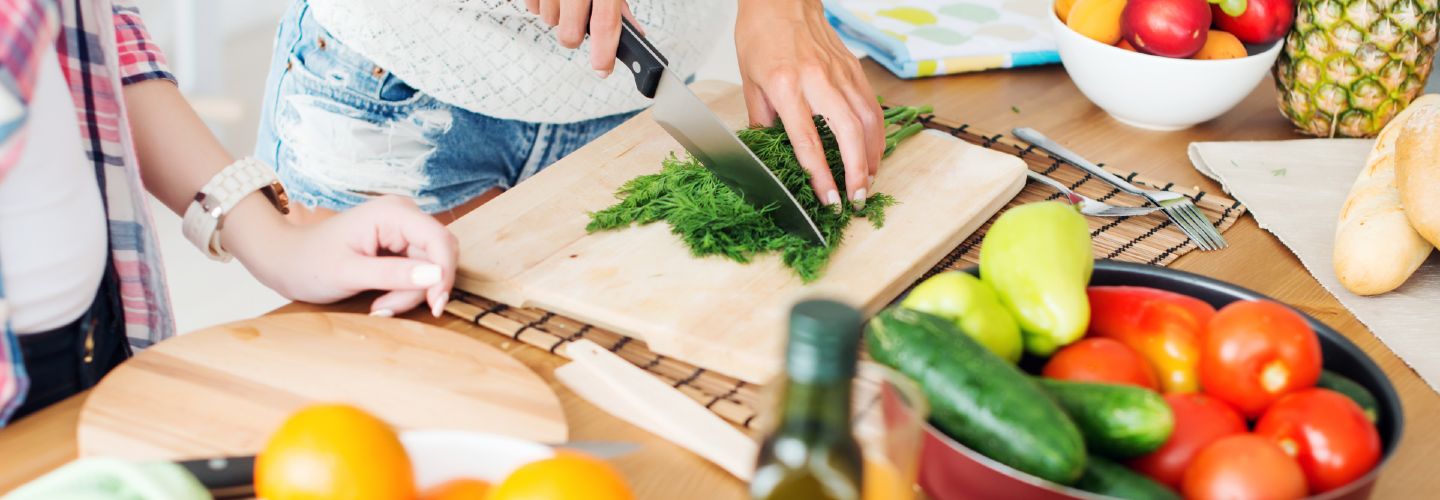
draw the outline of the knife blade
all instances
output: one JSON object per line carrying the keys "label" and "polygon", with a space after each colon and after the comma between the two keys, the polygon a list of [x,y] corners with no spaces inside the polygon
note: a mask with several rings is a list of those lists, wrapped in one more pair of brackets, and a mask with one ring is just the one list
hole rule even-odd
{"label": "knife blade", "polygon": [[609,459],[619,457],[636,451],[640,446],[636,442],[620,441],[580,440],[550,446],[555,449],[580,452],[601,459]]}
{"label": "knife blade", "polygon": [[668,62],[627,19],[622,18],[621,34],[616,57],[634,75],[637,88],[642,95],[653,99],[652,116],[658,124],[728,187],[757,209],[768,210],[777,225],[788,232],[805,238],[814,244],[827,245],[823,235],[804,209],[774,174],[739,139],[668,67]]}
{"label": "knife blade", "polygon": [[[239,456],[177,461],[176,463],[190,473],[217,499],[248,498],[254,496],[253,480],[255,459],[254,455]],[[635,452],[639,447],[638,443],[623,441],[573,441],[550,446],[554,449],[581,452],[600,459],[611,459]]]}

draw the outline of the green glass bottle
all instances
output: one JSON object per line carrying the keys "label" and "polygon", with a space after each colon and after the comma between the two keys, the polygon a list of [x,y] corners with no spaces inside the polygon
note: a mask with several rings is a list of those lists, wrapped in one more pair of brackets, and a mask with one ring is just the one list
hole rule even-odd
{"label": "green glass bottle", "polygon": [[862,491],[862,454],[851,427],[851,396],[863,319],[856,309],[835,302],[813,300],[797,304],[792,310],[785,358],[786,366],[779,406],[779,423],[762,444],[755,474],[750,486],[751,497],[757,499],[859,499]]}

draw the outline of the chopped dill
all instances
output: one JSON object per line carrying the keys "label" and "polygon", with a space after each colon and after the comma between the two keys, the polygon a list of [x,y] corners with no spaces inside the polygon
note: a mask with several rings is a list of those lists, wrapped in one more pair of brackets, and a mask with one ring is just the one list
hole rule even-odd
{"label": "chopped dill", "polygon": [[[616,195],[620,202],[590,215],[587,231],[596,232],[665,220],[696,257],[718,255],[746,264],[759,254],[779,252],[783,263],[807,283],[819,278],[832,252],[842,242],[844,230],[855,216],[864,217],[878,229],[883,223],[885,210],[897,202],[891,195],[872,193],[860,210],[853,209],[850,200],[842,200],[840,210],[823,206],[810,184],[809,174],[800,166],[781,123],[772,126],[743,129],[736,134],[776,176],[795,197],[819,228],[828,246],[811,245],[805,238],[788,233],[775,224],[768,214],[773,208],[755,209],[732,191],[699,162],[689,155],[678,157],[674,154],[663,160],[661,172],[637,177],[621,186]],[[901,141],[918,133],[924,126],[917,121],[921,114],[930,112],[930,107],[892,107],[885,112],[886,127],[885,156],[889,155]],[[845,186],[844,169],[835,137],[818,115],[815,119],[825,150],[827,161],[838,186]]]}

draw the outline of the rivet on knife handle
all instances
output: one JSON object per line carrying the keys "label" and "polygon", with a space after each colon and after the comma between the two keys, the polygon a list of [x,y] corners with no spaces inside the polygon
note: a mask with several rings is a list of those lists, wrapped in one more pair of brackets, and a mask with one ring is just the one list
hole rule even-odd
{"label": "rivet on knife handle", "polygon": [[617,47],[616,58],[622,63],[626,70],[631,72],[634,76],[637,88],[641,94],[648,98],[654,98],[661,77],[669,62],[660,53],[639,31],[629,20],[622,17],[621,33]]}

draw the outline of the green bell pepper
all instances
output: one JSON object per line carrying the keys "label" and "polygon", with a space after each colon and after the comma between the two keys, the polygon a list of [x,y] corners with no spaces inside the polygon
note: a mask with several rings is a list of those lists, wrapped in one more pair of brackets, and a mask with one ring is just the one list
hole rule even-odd
{"label": "green bell pepper", "polygon": [[994,222],[982,242],[980,253],[980,276],[995,289],[1002,303],[1018,321],[1026,351],[1039,356],[1048,356],[1061,347],[1077,340],[1085,334],[1089,320],[1089,308],[1086,290],[1094,265],[1088,226],[1083,216],[1071,205],[1056,201],[1020,205],[1007,211]]}
{"label": "green bell pepper", "polygon": [[929,278],[913,289],[901,303],[902,307],[932,314],[950,320],[964,333],[1001,358],[1013,363],[1020,359],[1022,352],[1022,341],[1018,325],[1007,309],[1003,306],[990,286],[972,275],[957,271],[949,271]]}

